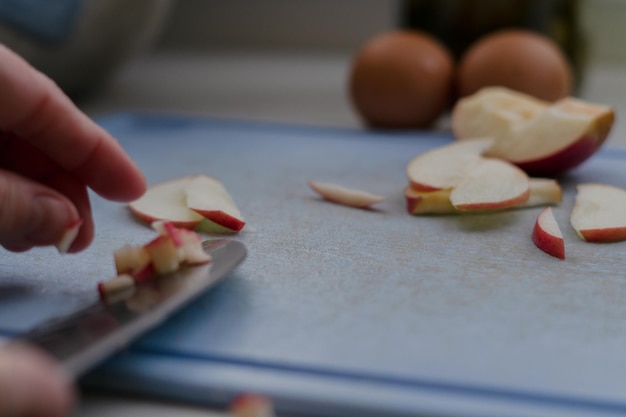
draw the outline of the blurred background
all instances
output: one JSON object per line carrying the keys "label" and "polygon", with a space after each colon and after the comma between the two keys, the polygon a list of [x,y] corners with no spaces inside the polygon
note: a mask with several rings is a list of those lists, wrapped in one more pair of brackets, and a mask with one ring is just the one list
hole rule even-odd
{"label": "blurred background", "polygon": [[[0,41],[8,45],[51,76],[91,115],[130,110],[148,110],[186,112],[204,115],[347,127],[362,126],[346,94],[347,78],[352,57],[366,41],[381,32],[403,26],[422,25],[444,37],[447,28],[463,25],[478,30],[489,25],[485,20],[495,18],[486,11],[497,9],[518,10],[522,24],[538,23],[559,41],[581,75],[576,94],[591,100],[613,105],[619,110],[626,107],[626,83],[623,79],[626,51],[622,44],[626,34],[626,2],[619,0],[450,0],[429,1],[425,0],[266,0],[259,2],[242,0],[0,0]],[[472,16],[466,13],[468,7],[481,11]]]}

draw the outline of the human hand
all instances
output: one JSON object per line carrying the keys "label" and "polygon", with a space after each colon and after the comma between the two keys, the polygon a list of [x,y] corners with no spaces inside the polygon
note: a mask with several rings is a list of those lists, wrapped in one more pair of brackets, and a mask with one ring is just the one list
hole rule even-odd
{"label": "human hand", "polygon": [[75,393],[69,379],[58,367],[54,362],[42,353],[31,347],[13,344],[0,347],[0,417],[63,417],[69,415],[75,401]]}
{"label": "human hand", "polygon": [[86,248],[93,239],[94,227],[87,189],[90,188],[105,198],[117,201],[128,201],[139,197],[145,190],[146,185],[144,177],[116,141],[78,109],[53,82],[4,46],[0,45],[0,245],[9,250],[19,252],[35,247],[57,244],[70,224],[81,218],[83,222],[78,235],[68,251],[76,252]]}

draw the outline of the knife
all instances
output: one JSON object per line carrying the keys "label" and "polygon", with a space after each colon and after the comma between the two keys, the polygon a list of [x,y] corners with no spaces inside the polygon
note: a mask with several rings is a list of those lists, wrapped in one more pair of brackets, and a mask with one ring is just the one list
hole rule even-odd
{"label": "knife", "polygon": [[71,314],[46,321],[14,340],[19,343],[26,343],[43,349],[59,362],[68,375],[76,379],[116,352],[126,347],[139,336],[162,322],[171,315],[222,280],[245,259],[247,252],[245,246],[240,242],[228,239],[203,241],[203,249],[212,256],[212,261],[208,264],[182,268],[176,272],[137,286],[134,291],[109,302],[98,301]]}

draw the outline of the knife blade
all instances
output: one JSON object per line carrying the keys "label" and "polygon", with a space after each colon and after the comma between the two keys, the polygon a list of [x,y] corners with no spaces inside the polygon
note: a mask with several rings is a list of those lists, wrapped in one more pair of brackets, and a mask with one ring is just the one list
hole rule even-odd
{"label": "knife blade", "polygon": [[70,377],[77,378],[116,352],[124,348],[135,339],[160,323],[184,306],[228,276],[245,258],[247,254],[245,246],[240,242],[228,239],[203,241],[203,249],[212,256],[212,261],[204,265],[182,268],[178,271],[137,286],[133,292],[110,302],[97,301],[71,314],[49,320],[42,323],[13,341],[33,345],[47,352],[60,363]]}

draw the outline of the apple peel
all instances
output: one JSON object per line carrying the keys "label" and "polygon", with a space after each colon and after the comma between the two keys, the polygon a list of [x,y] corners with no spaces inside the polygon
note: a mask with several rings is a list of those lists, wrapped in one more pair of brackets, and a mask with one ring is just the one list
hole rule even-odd
{"label": "apple peel", "polygon": [[345,187],[334,183],[326,183],[314,181],[308,181],[309,187],[327,201],[347,206],[358,208],[366,208],[383,201],[387,198],[383,196],[373,194],[369,192]]}
{"label": "apple peel", "polygon": [[548,254],[554,257],[564,260],[565,258],[565,246],[563,236],[558,224],[555,218],[551,207],[545,207],[539,214],[535,223],[532,234],[532,240],[536,247]]}

